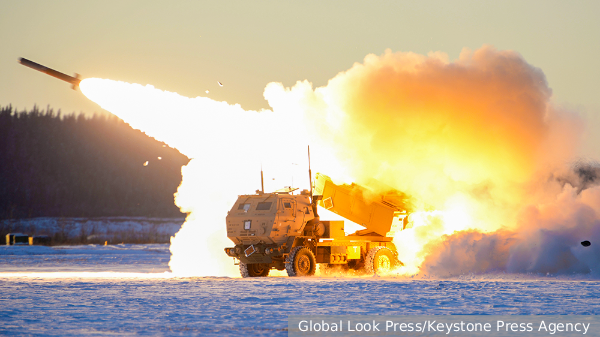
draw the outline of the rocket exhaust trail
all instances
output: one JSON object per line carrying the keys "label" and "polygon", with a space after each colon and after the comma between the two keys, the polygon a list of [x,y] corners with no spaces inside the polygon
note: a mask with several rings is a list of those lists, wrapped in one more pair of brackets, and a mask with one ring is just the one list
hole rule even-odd
{"label": "rocket exhaust trail", "polygon": [[25,66],[26,66],[44,73],[64,81],[72,84],[72,89],[75,90],[78,88],[81,81],[79,74],[75,74],[75,77],[70,76],[52,69],[39,64],[24,58],[20,58],[18,62]]}

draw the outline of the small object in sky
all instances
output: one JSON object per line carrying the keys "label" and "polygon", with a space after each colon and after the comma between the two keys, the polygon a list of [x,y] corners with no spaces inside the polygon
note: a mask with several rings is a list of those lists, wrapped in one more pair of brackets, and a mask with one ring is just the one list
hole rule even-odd
{"label": "small object in sky", "polygon": [[162,157],[158,156],[160,157],[157,157],[158,160],[162,160]]}
{"label": "small object in sky", "polygon": [[148,166],[148,163],[150,162],[146,161],[143,165],[144,166]]}
{"label": "small object in sky", "polygon": [[204,91],[208,94],[209,92],[209,90]]}
{"label": "small object in sky", "polygon": [[72,84],[72,89],[75,90],[78,88],[81,81],[79,74],[75,74],[75,77],[70,76],[52,69],[46,67],[34,62],[24,58],[19,58],[19,62],[23,65],[47,74],[54,77]]}
{"label": "small object in sky", "polygon": [[223,87],[223,84],[222,83],[218,81],[217,84],[218,82],[219,86]]}
{"label": "small object in sky", "polygon": [[589,247],[591,244],[591,242],[586,240],[587,241],[583,241],[582,240],[581,245],[585,247]]}

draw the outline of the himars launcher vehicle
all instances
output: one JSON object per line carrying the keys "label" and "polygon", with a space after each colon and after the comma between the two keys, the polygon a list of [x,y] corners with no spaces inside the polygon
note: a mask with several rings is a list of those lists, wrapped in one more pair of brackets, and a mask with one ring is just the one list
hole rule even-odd
{"label": "himars launcher vehicle", "polygon": [[[317,174],[314,183],[314,194],[306,190],[295,196],[291,188],[269,193],[259,191],[254,195],[240,195],[226,217],[227,235],[234,243],[236,247],[225,248],[225,253],[239,262],[240,273],[244,277],[268,276],[270,269],[285,270],[289,276],[309,276],[315,273],[317,263],[324,270],[338,269],[343,270],[351,269],[368,274],[377,274],[384,273],[402,264],[397,257],[397,249],[392,241],[394,231],[407,228],[409,211],[406,196],[398,191],[392,191],[383,195],[375,195],[367,189],[355,184],[349,185],[336,185],[325,175]],[[366,228],[349,235],[344,234],[344,221],[321,221],[317,212],[317,204]]]}

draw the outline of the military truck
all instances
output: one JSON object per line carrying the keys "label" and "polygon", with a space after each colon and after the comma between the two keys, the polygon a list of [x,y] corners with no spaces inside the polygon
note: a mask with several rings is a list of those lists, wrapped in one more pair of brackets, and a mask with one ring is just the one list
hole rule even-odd
{"label": "military truck", "polygon": [[[226,217],[227,235],[236,246],[225,248],[225,253],[238,263],[242,277],[258,277],[267,276],[271,269],[285,270],[289,276],[310,276],[315,274],[317,264],[324,270],[338,269],[352,270],[369,274],[380,274],[385,273],[402,264],[398,259],[397,249],[392,240],[395,231],[405,229],[408,225],[409,206],[407,196],[397,191],[390,190],[384,194],[377,194],[368,189],[355,184],[349,185],[335,185],[327,175],[317,174],[314,183],[314,194],[305,189],[298,194],[294,194],[297,189],[288,188],[269,193],[258,190],[254,195],[240,195]],[[344,234],[344,221],[322,221],[318,215],[317,204],[349,220],[361,225],[366,228],[349,235]]]}

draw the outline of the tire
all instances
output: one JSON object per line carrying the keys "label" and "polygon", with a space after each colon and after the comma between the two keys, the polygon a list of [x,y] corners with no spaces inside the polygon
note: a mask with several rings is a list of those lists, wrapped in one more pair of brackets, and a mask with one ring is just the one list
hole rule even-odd
{"label": "tire", "polygon": [[240,261],[239,267],[240,273],[243,278],[252,277],[267,277],[270,271],[270,266],[267,264],[262,264],[258,263],[254,264],[247,264]]}
{"label": "tire", "polygon": [[311,276],[315,274],[316,270],[316,260],[314,255],[311,250],[303,246],[297,246],[299,247],[294,247],[288,256],[285,262],[285,266],[288,276],[292,277],[297,276]]}
{"label": "tire", "polygon": [[397,258],[393,252],[388,248],[383,246],[379,246],[370,249],[365,259],[365,264],[364,268],[367,274],[374,275],[380,275],[388,273],[394,269],[402,264]]}

